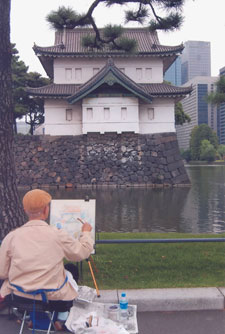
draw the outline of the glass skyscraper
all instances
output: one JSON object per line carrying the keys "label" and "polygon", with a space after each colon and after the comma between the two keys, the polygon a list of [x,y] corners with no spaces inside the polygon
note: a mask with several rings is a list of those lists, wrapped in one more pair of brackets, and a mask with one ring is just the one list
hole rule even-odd
{"label": "glass skyscraper", "polygon": [[181,84],[184,84],[188,81],[197,76],[211,76],[211,51],[210,42],[200,41],[188,41],[184,43],[184,49],[181,55]]}
{"label": "glass skyscraper", "polygon": [[[220,144],[221,144],[225,145],[225,103],[222,103],[218,108],[218,132]],[[220,69],[220,76],[225,76],[225,67],[224,67]]]}
{"label": "glass skyscraper", "polygon": [[[183,108],[184,112],[189,115],[191,119],[191,123],[186,123],[181,126],[176,126],[177,135],[179,146],[180,148],[187,149],[189,148],[191,132],[194,127],[203,124],[207,124],[213,130],[218,133],[218,127],[217,120],[218,122],[217,113],[217,106],[211,104],[207,102],[207,95],[211,92],[215,91],[215,84],[219,77],[203,77],[196,77],[187,82],[184,86],[188,86],[192,85],[193,90],[190,95],[186,97],[181,101]],[[224,123],[225,121],[225,111],[224,113]]]}
{"label": "glass skyscraper", "polygon": [[177,86],[181,86],[181,58],[179,55],[178,57],[165,73],[164,77],[164,81],[165,80],[169,82],[173,85]]}

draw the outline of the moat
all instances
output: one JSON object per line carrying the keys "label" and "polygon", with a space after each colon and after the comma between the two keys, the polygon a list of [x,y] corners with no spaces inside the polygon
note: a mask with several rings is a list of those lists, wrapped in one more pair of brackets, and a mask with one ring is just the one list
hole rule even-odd
{"label": "moat", "polygon": [[196,233],[219,233],[225,231],[225,166],[187,166],[187,171],[191,181],[192,187],[176,188],[120,188],[76,189],[64,189],[50,190],[54,199],[84,199],[86,195],[91,199],[96,199],[96,226],[98,231],[113,232],[111,231],[124,232],[173,232]]}

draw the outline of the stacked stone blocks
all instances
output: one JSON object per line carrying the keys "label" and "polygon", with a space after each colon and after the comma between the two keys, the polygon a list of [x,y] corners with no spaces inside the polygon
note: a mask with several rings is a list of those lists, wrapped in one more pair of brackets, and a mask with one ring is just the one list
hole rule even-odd
{"label": "stacked stone blocks", "polygon": [[105,134],[94,133],[90,134],[77,136],[16,136],[14,149],[17,175],[17,181],[19,186],[39,187],[48,186],[66,187],[87,186],[158,186],[158,187],[169,186],[189,185],[190,182],[180,155],[176,135],[175,133],[149,134],[143,135],[131,133],[125,133],[121,134],[111,133]]}

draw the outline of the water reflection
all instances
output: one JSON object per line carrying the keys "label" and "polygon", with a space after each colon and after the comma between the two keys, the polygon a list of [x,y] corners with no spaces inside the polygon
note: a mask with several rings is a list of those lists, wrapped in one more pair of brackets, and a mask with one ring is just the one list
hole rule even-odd
{"label": "water reflection", "polygon": [[[91,199],[96,199],[96,229],[99,231],[139,232],[147,231],[151,232],[162,231],[168,232],[171,231],[195,233],[206,233],[210,232],[219,233],[225,231],[225,166],[189,166],[187,170],[192,183],[192,188],[156,189],[138,188],[104,189],[67,189],[49,190],[55,199],[84,199],[86,195]],[[22,190],[21,196],[25,193]]]}
{"label": "water reflection", "polygon": [[[225,197],[225,166],[193,166],[186,168],[192,181],[192,188],[185,207],[186,211],[184,215],[184,224],[187,228],[191,228],[191,232],[213,232],[217,233],[225,231],[225,207],[224,203]],[[192,221],[189,220],[191,217]]]}
{"label": "water reflection", "polygon": [[181,218],[181,214],[186,201],[187,196],[190,188],[162,189],[125,188],[117,189],[98,189],[94,190],[86,189],[79,189],[67,191],[61,189],[54,192],[53,193],[54,198],[85,198],[85,196],[96,199],[96,226],[98,231],[105,231],[109,232],[114,231],[125,232],[158,231],[178,231],[180,230],[179,226]]}

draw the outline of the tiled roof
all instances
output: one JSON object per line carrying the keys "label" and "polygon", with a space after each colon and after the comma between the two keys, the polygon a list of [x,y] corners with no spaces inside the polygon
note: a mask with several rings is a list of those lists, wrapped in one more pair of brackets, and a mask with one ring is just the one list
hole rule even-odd
{"label": "tiled roof", "polygon": [[[37,96],[49,98],[62,98],[66,99],[70,97],[79,92],[79,88],[83,85],[67,84],[52,84],[38,88],[27,88],[27,93],[33,96]],[[166,84],[162,83],[154,84],[141,84],[138,86],[144,90],[149,96],[154,97],[163,97],[180,96],[184,96],[188,94],[192,91],[192,87],[179,87]]]}
{"label": "tiled roof", "polygon": [[157,95],[158,97],[165,96],[184,96],[192,92],[192,87],[182,87],[174,86],[169,84],[163,83],[155,83],[153,84],[140,84],[140,85],[144,91],[152,96],[156,97]]}
{"label": "tiled roof", "polygon": [[179,87],[164,83],[144,84],[138,84],[121,71],[114,65],[113,61],[110,57],[105,66],[94,76],[80,87],[78,91],[75,93],[77,96],[82,94],[83,91],[87,91],[91,87],[93,87],[104,78],[109,71],[111,71],[127,85],[137,91],[141,91],[146,93],[150,96],[168,96],[177,95],[184,96],[190,93],[192,89],[191,87]]}
{"label": "tiled roof", "polygon": [[121,71],[115,66],[112,58],[108,58],[106,65],[95,75],[86,82],[80,85],[76,84],[52,84],[45,86],[37,88],[27,88],[27,93],[34,96],[61,98],[67,99],[69,103],[74,103],[95,91],[98,88],[105,84],[109,86],[113,86],[114,84],[118,84],[122,87],[129,91],[136,96],[148,101],[151,102],[153,97],[180,97],[184,96],[188,94],[192,91],[192,87],[179,87],[175,86],[165,83],[160,83],[138,84]]}
{"label": "tiled roof", "polygon": [[146,100],[151,102],[152,100],[151,96],[146,92],[142,88],[142,87],[135,82],[117,68],[114,64],[113,59],[109,58],[106,64],[98,73],[85,83],[81,85],[78,91],[72,96],[68,98],[68,102],[73,103],[81,99],[85,96],[89,94],[104,83],[105,83],[111,86],[115,83],[119,83],[123,87],[135,95],[140,97]]}
{"label": "tiled roof", "polygon": [[66,98],[76,93],[78,90],[80,86],[81,85],[73,84],[52,84],[44,86],[38,88],[34,88],[28,87],[26,89],[27,93],[33,96],[49,97],[62,98]]}
{"label": "tiled roof", "polygon": [[[89,57],[91,56],[116,55],[127,55],[125,56],[134,55],[120,50],[110,50],[108,46],[106,46],[101,50],[84,47],[82,45],[82,38],[87,35],[94,35],[93,29],[87,28],[76,28],[72,30],[65,30],[65,36],[63,31],[57,31],[55,34],[55,42],[54,46],[44,47],[40,47],[35,45],[33,48],[36,54],[40,55],[51,56],[76,56],[85,55]],[[156,31],[155,33],[151,32],[145,28],[126,28],[124,30],[123,37],[126,37],[130,39],[135,39],[137,43],[137,49],[136,54],[141,55],[171,55],[179,53],[183,50],[183,45],[173,46],[168,46],[160,45]]]}

